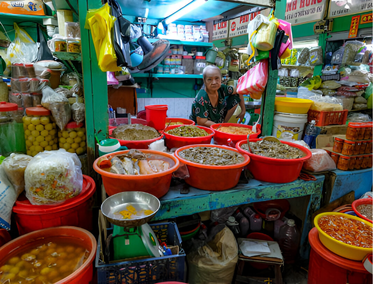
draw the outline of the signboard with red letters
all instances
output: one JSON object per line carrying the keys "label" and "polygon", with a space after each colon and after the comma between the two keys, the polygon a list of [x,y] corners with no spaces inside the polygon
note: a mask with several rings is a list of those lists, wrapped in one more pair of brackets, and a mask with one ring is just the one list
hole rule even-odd
{"label": "signboard with red letters", "polygon": [[360,13],[367,11],[371,11],[373,7],[373,3],[372,0],[331,0],[329,6],[329,12],[328,16],[329,18],[333,18]]}
{"label": "signboard with red letters", "polygon": [[372,23],[372,19],[373,13],[368,13],[370,14],[365,14],[361,16],[361,20],[360,24],[363,24]]}
{"label": "signboard with red letters", "polygon": [[228,21],[224,21],[214,25],[213,28],[213,33],[212,40],[225,39],[228,37]]}
{"label": "signboard with red letters", "polygon": [[229,36],[230,38],[242,35],[247,34],[247,27],[250,21],[254,19],[259,13],[260,15],[260,11],[256,12],[245,15],[239,17],[232,20],[230,20],[229,31]]}
{"label": "signboard with red letters", "polygon": [[293,25],[297,25],[306,23],[319,21],[322,20],[325,11],[325,7],[328,0],[287,0],[285,15],[285,19],[284,20],[289,22]]}

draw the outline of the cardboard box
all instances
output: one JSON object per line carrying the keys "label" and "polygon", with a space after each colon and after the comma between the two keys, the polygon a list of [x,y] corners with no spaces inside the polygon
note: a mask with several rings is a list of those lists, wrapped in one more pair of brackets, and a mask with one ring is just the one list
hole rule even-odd
{"label": "cardboard box", "polygon": [[115,110],[119,107],[127,109],[127,113],[131,113],[132,115],[136,115],[137,113],[137,97],[136,88],[130,87],[122,86],[117,89],[116,89],[112,87],[108,87],[108,102],[113,108]]}
{"label": "cardboard box", "polygon": [[6,1],[2,1],[0,0],[0,13],[14,14],[29,15],[45,15],[45,9],[44,4],[42,0],[36,0]]}
{"label": "cardboard box", "polygon": [[333,125],[331,126],[325,126],[319,127],[321,130],[320,134],[316,137],[316,148],[321,149],[325,147],[333,147],[334,141],[334,137],[337,135],[345,135],[347,130],[347,126],[345,125]]}

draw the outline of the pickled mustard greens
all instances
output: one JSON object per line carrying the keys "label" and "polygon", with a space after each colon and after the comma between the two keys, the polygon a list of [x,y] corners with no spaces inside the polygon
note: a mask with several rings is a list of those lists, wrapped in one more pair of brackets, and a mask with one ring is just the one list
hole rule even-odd
{"label": "pickled mustard greens", "polygon": [[[263,140],[256,142],[250,142],[250,149],[252,153],[258,155],[271,158],[280,159],[296,159],[304,157],[304,153],[299,149],[288,145],[283,143],[279,143],[274,141]],[[249,148],[247,144],[241,144],[241,148],[249,152]]]}
{"label": "pickled mustard greens", "polygon": [[192,125],[186,125],[178,127],[177,127],[171,130],[167,131],[167,133],[172,135],[184,137],[199,137],[208,136],[208,134],[205,130],[201,129],[196,126]]}
{"label": "pickled mustard greens", "polygon": [[57,282],[73,273],[77,269],[87,260],[89,253],[84,247],[77,245],[66,240],[55,240],[52,242],[45,242],[31,247],[22,253],[14,254],[10,258],[6,259],[6,256],[2,256],[7,260],[5,262],[1,262],[2,266],[0,268],[0,284],[23,283],[43,283],[48,284]]}
{"label": "pickled mustard greens", "polygon": [[244,162],[244,157],[240,154],[236,152],[229,150],[224,149],[217,147],[194,147],[181,151],[179,154],[180,157],[192,162],[201,164],[221,166],[238,164]]}
{"label": "pickled mustard greens", "polygon": [[357,206],[357,208],[356,208],[359,213],[365,217],[370,220],[373,220],[373,205],[371,204],[364,204]]}
{"label": "pickled mustard greens", "polygon": [[145,125],[137,124],[132,124],[130,125],[121,125],[114,129],[113,133],[112,131],[112,136],[115,138],[122,140],[136,141],[141,140],[148,140],[156,138],[160,136],[157,130],[151,127]]}

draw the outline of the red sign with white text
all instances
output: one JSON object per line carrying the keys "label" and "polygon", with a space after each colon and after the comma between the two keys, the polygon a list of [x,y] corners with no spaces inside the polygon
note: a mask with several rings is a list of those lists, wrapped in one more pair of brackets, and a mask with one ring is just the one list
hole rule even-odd
{"label": "red sign with white text", "polygon": [[245,15],[239,17],[232,20],[230,20],[230,24],[229,35],[230,38],[242,35],[247,34],[247,27],[250,21],[254,19],[260,12],[258,11],[259,12],[252,13]]}

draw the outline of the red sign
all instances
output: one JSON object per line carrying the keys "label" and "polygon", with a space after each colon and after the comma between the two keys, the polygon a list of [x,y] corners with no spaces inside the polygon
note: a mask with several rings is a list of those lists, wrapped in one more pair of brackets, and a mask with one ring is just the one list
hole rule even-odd
{"label": "red sign", "polygon": [[350,29],[349,33],[348,38],[353,38],[357,37],[358,32],[358,28],[360,19],[360,15],[352,17]]}
{"label": "red sign", "polygon": [[366,14],[361,16],[361,20],[360,24],[363,24],[372,23],[372,13],[368,14]]}
{"label": "red sign", "polygon": [[235,31],[236,27],[236,23],[234,22],[232,22],[231,27],[231,31]]}

